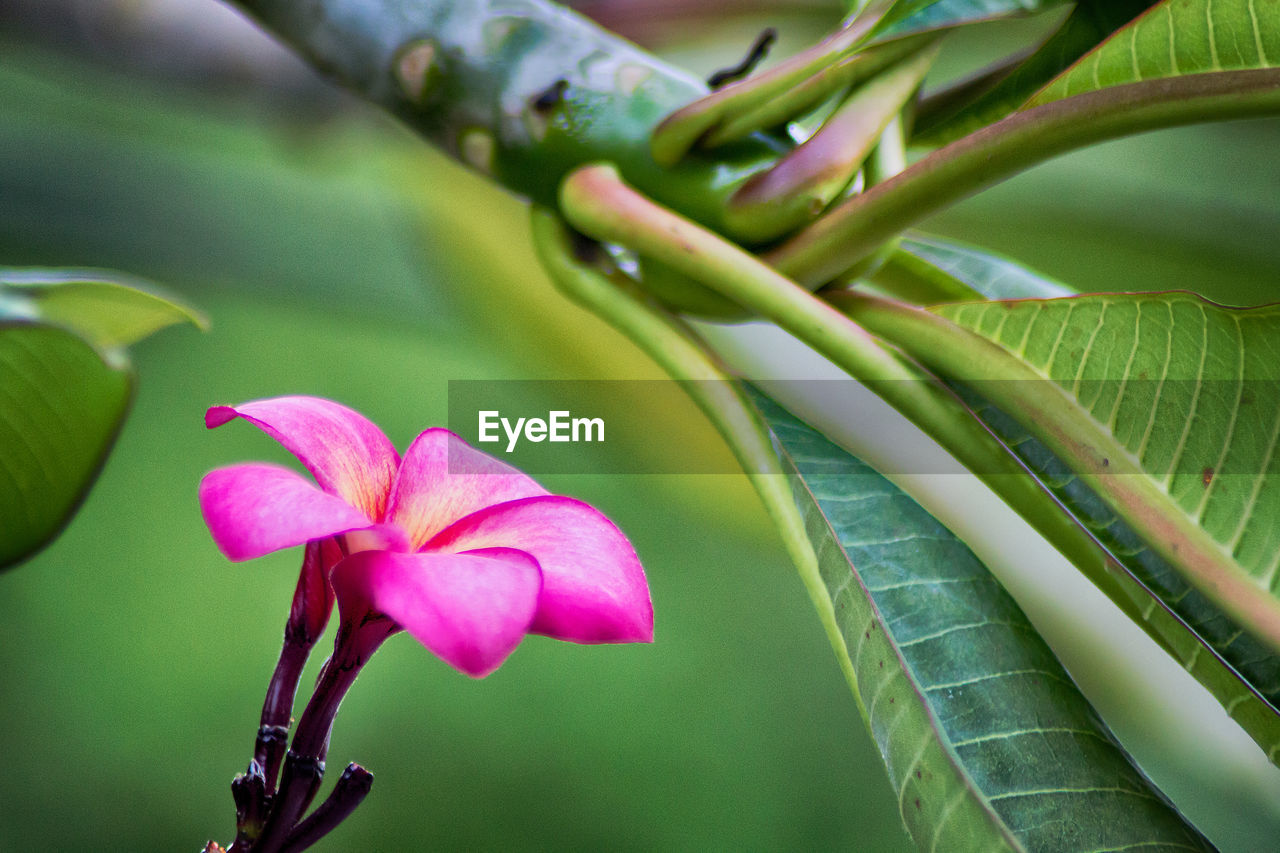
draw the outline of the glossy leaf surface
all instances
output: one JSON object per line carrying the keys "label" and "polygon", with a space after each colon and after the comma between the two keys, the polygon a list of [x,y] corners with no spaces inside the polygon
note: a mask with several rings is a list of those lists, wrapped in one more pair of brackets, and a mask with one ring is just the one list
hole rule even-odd
{"label": "glossy leaf surface", "polygon": [[[202,328],[206,323],[203,316],[161,292],[152,284],[103,270],[84,270],[0,268],[0,294],[8,295],[10,311],[33,315],[46,322],[73,330],[99,348],[128,346],[167,326],[187,321]],[[5,314],[4,306],[0,306],[0,318]]]}
{"label": "glossy leaf surface", "polygon": [[1273,68],[1280,62],[1280,5],[1266,0],[1165,0],[1119,30],[1052,81],[1027,104],[1033,106],[1103,88],[1154,79],[1212,72]]}
{"label": "glossy leaf surface", "polygon": [[0,269],[0,421],[0,553],[0,567],[11,566],[45,545],[69,519],[93,481],[125,416],[131,394],[132,376],[122,347],[182,320],[203,326],[200,315],[132,280],[111,273],[41,269]]}
{"label": "glossy leaf surface", "polygon": [[1210,849],[1133,767],[1014,602],[963,543],[891,483],[771,402],[758,404],[777,440],[807,527],[874,736],[885,759],[907,829],[922,850],[1000,850],[1085,851],[1138,847],[1154,850]]}
{"label": "glossy leaf surface", "polygon": [[42,547],[61,529],[83,497],[101,465],[123,418],[130,398],[131,378],[126,368],[108,365],[90,345],[65,329],[20,322],[0,321],[0,390],[6,403],[0,408],[0,528],[0,568],[10,566]]}

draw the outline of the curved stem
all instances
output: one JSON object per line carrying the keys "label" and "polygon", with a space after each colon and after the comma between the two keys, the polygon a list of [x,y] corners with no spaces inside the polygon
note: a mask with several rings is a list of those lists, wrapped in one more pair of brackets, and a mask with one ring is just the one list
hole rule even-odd
{"label": "curved stem", "polygon": [[[840,86],[851,84],[862,73],[875,73],[877,60],[863,60],[850,72],[853,76],[842,75],[837,69],[852,56],[892,4],[886,0],[878,1],[847,19],[838,30],[820,42],[761,73],[723,87],[682,107],[665,118],[653,132],[650,142],[652,156],[659,165],[673,166],[703,138],[717,130],[722,123],[743,116],[757,114],[765,104],[782,99],[791,113],[804,108],[804,100],[797,103],[794,89],[805,88],[806,81],[816,78],[822,83],[818,92],[804,92],[803,99],[815,103]],[[756,127],[746,127],[746,134],[762,124],[757,120],[748,120]]]}
{"label": "curved stem", "polygon": [[794,501],[787,477],[775,452],[767,430],[742,390],[693,331],[626,280],[612,280],[576,261],[571,236],[561,221],[547,210],[534,209],[533,232],[539,257],[557,287],[574,301],[601,317],[643,350],[686,391],[721,434],[747,475],[776,527],[815,607],[847,680],[865,724],[870,728],[870,718],[859,691],[852,662],[836,621],[834,608],[819,571],[818,559],[807,536],[805,522]]}
{"label": "curved stem", "polygon": [[1142,131],[1207,121],[1280,114],[1280,70],[1269,69],[1198,74],[1110,87],[1019,112],[936,151],[893,178],[844,203],[764,257],[767,262],[802,285],[816,287],[836,279],[888,239],[936,211],[1037,164],[1067,151]]}
{"label": "curved stem", "polygon": [[773,321],[827,357],[923,429],[1037,529],[1133,620],[1143,625],[1140,611],[1113,576],[1124,571],[1061,507],[1059,503],[991,431],[936,377],[882,344],[860,325],[731,243],[661,207],[625,186],[611,168],[598,166],[582,169],[567,178],[562,191],[564,213],[573,225],[594,238],[624,243],[646,256],[652,256]]}
{"label": "curved stem", "polygon": [[295,827],[286,840],[282,853],[300,853],[316,843],[348,817],[363,801],[371,790],[373,775],[359,765],[354,763],[348,765],[328,798],[309,816]]}
{"label": "curved stem", "polygon": [[359,626],[341,625],[333,655],[325,664],[314,692],[298,723],[291,746],[285,758],[280,786],[260,839],[252,848],[255,853],[279,853],[296,825],[314,798],[323,778],[329,739],[334,719],[343,699],[368,658],[396,628],[386,620],[377,620]]}

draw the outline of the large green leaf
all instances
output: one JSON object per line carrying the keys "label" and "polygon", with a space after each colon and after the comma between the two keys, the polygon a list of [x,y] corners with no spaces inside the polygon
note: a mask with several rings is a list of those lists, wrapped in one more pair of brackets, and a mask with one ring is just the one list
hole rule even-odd
{"label": "large green leaf", "polygon": [[1211,849],[1130,763],[1018,607],[963,543],[891,483],[768,400],[757,404],[775,436],[808,530],[861,701],[899,797],[899,809],[910,833],[922,850],[996,850],[1083,851],[1138,848],[1154,850]]}
{"label": "large green leaf", "polygon": [[1010,446],[1063,505],[1130,574],[1120,584],[1141,609],[1153,634],[1164,644],[1184,668],[1213,694],[1226,710],[1259,745],[1274,763],[1280,755],[1280,660],[1178,574],[1174,568],[1151,549],[1076,475],[1014,420],[979,395],[959,389],[979,417]]}
{"label": "large green leaf", "polygon": [[67,330],[31,323],[0,321],[0,436],[0,550],[0,568],[10,566],[43,546],[61,529],[83,497],[101,465],[124,417],[131,391],[131,375],[125,367],[109,365],[90,345]]}
{"label": "large green leaf", "polygon": [[913,143],[927,145],[942,144],[1004,117],[1017,109],[1056,76],[1152,4],[1151,0],[1086,0],[1077,4],[1059,28],[1041,45],[994,80],[983,80],[983,85],[972,99],[939,115],[933,115],[917,121]]}
{"label": "large green leaf", "polygon": [[1106,87],[1154,79],[1211,72],[1274,68],[1280,61],[1280,4],[1263,0],[1165,0],[1108,38],[1051,82],[1027,104],[1033,106]]}
{"label": "large green leaf", "polygon": [[70,518],[95,477],[123,421],[131,394],[132,378],[123,346],[182,320],[203,326],[201,316],[157,293],[149,286],[109,273],[39,269],[0,269],[0,449],[0,569],[17,563],[48,543]]}
{"label": "large green leaf", "polygon": [[[1280,660],[1178,574],[1171,564],[1150,548],[1097,494],[1022,426],[970,388],[956,387],[976,413],[1043,482],[1059,503],[1128,574],[1116,575],[1118,586],[1145,618],[1145,628],[1212,693],[1274,761],[1280,754]],[[934,238],[905,239],[899,254],[888,266],[893,295],[923,302],[950,300],[968,290],[970,296],[996,299],[1060,297],[1069,291],[1061,285],[1008,260],[983,251]]]}
{"label": "large green leaf", "polygon": [[1280,603],[1274,594],[1280,567],[1280,491],[1275,487],[1276,447],[1280,432],[1280,363],[1275,354],[1280,311],[1273,307],[1245,310],[1220,307],[1189,293],[1092,295],[1063,299],[943,305],[928,311],[866,297],[854,297],[854,313],[864,324],[901,345],[951,379],[980,382],[979,392],[1013,416],[1056,454],[1127,523],[1140,538],[1227,615],[1274,651],[1280,647]]}

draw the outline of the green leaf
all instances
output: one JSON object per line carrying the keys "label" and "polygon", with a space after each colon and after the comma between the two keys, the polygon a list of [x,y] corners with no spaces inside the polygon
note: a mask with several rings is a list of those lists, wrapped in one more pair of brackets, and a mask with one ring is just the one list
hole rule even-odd
{"label": "green leaf", "polygon": [[996,80],[985,82],[980,94],[960,107],[917,122],[912,144],[939,145],[998,120],[1015,111],[1052,79],[1152,4],[1151,0],[1093,0],[1078,3],[1060,27],[1041,45]]}
{"label": "green leaf", "polygon": [[1027,103],[1029,107],[1103,88],[1147,80],[1213,72],[1275,68],[1280,61],[1280,5],[1262,0],[1165,0],[1111,36],[1060,75]]}
{"label": "green leaf", "polygon": [[899,808],[909,832],[922,850],[998,850],[1087,851],[1136,848],[1156,850],[1213,849],[1176,812],[1129,761],[1012,599],[964,544],[891,483],[768,400],[757,404],[775,436],[807,527],[862,702],[899,798]]}
{"label": "green leaf", "polygon": [[[1239,627],[1238,623],[1183,579],[1168,561],[1151,549],[1104,501],[1033,435],[988,400],[961,384],[954,386],[975,412],[1036,475],[1068,513],[1125,572],[1111,574],[1119,583],[1103,590],[1114,597],[1117,589],[1137,605],[1147,631],[1216,697],[1230,715],[1253,737],[1274,762],[1280,754],[1280,659]],[[1065,287],[1008,260],[974,248],[930,237],[903,241],[903,249],[886,268],[892,275],[883,288],[899,298],[920,296],[923,303],[942,301],[962,293],[993,298],[1056,297],[1068,292]],[[854,311],[855,317],[867,321],[870,315]]]}
{"label": "green leaf", "polygon": [[35,318],[70,329],[102,350],[132,344],[167,326],[186,321],[203,329],[208,323],[200,314],[171,297],[162,294],[156,285],[108,271],[19,268],[0,268],[0,297],[8,295],[9,299],[0,303],[0,318],[6,315],[6,304],[13,314]]}
{"label": "green leaf", "polygon": [[[917,276],[935,292],[945,298],[929,300],[935,302],[971,300],[975,298],[995,299],[1048,298],[1074,295],[1074,291],[1062,284],[1029,270],[1025,266],[982,249],[935,237],[916,233],[900,240],[899,251],[890,260],[890,264],[901,265],[904,274]],[[948,298],[963,294],[960,299]]]}
{"label": "green leaf", "polygon": [[153,285],[105,271],[0,268],[0,419],[0,447],[7,449],[0,462],[0,567],[9,567],[47,544],[67,522],[92,483],[122,423],[131,395],[132,378],[123,347],[167,326],[184,321],[203,327],[206,321],[196,312],[158,293]]}
{"label": "green leaf", "polygon": [[1274,594],[1280,569],[1280,492],[1275,485],[1280,419],[1280,367],[1275,350],[1280,314],[1276,307],[1240,310],[1215,305],[1189,293],[1092,295],[1053,300],[1027,300],[946,305],[927,311],[870,297],[851,296],[852,311],[868,328],[898,344],[948,378],[965,382],[1016,419],[1068,465],[1150,547],[1223,612],[1273,651],[1280,647],[1280,603]]}
{"label": "green leaf", "polygon": [[78,506],[103,462],[122,421],[130,399],[132,380],[128,369],[107,363],[93,347],[67,330],[38,324],[0,320],[0,394],[5,402],[0,408],[0,471],[0,568],[8,567],[31,555],[54,537]]}
{"label": "green leaf", "polygon": [[1172,566],[1151,549],[1098,496],[1040,442],[1006,414],[975,393],[962,387],[958,389],[975,414],[1006,442],[1059,501],[1128,572],[1120,584],[1142,610],[1149,632],[1221,703],[1226,711],[1260,746],[1274,764],[1280,756],[1280,660],[1180,576]]}

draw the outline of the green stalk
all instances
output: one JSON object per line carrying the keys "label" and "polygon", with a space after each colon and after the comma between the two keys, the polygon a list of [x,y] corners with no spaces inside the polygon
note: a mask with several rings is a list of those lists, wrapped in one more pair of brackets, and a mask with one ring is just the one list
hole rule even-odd
{"label": "green stalk", "polygon": [[1113,575],[1124,570],[1081,528],[1008,450],[945,385],[914,363],[886,348],[862,327],[735,245],[660,206],[626,186],[610,166],[593,166],[576,171],[566,181],[561,193],[563,214],[576,228],[597,239],[620,243],[666,264],[773,321],[826,356],[915,423],[950,452],[1038,530],[1134,621],[1145,625],[1139,610]]}
{"label": "green stalk", "polygon": [[708,347],[683,323],[637,287],[621,278],[611,279],[575,259],[573,236],[558,217],[544,209],[534,208],[532,223],[534,242],[541,262],[558,288],[571,299],[597,315],[635,343],[686,391],[722,435],[758,494],[802,580],[819,616],[852,692],[865,725],[871,730],[870,716],[862,698],[848,650],[836,621],[833,604],[820,574],[818,558],[807,535],[805,522],[794,500],[787,474],[783,469],[765,427],[740,386],[710,353]]}
{"label": "green stalk", "polygon": [[1270,69],[1197,74],[1111,87],[1065,99],[1016,113],[930,154],[894,178],[844,202],[766,256],[767,263],[803,285],[814,288],[840,278],[889,239],[936,211],[1050,158],[1081,147],[1143,131],[1207,121],[1280,114],[1280,70]]}
{"label": "green stalk", "polygon": [[809,139],[779,160],[776,165],[746,181],[730,200],[727,220],[736,232],[761,242],[785,235],[814,220],[848,185],[889,126],[897,119],[904,105],[913,96],[936,58],[938,45],[934,43],[883,72],[854,91]]}
{"label": "green stalk", "polygon": [[[858,52],[859,47],[892,4],[889,0],[877,0],[846,20],[837,31],[817,44],[791,57],[766,71],[729,85],[683,106],[663,120],[652,135],[651,146],[654,159],[662,165],[672,166],[679,162],[703,139],[722,130],[722,125],[747,116],[757,116],[771,102],[782,99],[791,109],[814,105],[840,88],[877,72],[884,57],[899,58],[890,51],[879,51],[877,57],[846,65]],[[730,132],[732,137],[752,129],[735,125]],[[771,111],[765,114],[765,121],[771,121],[774,115]],[[756,127],[767,126],[752,118]],[[732,140],[722,137],[718,144]]]}

